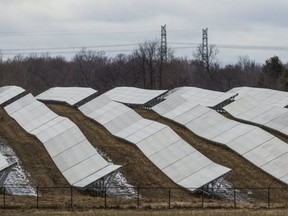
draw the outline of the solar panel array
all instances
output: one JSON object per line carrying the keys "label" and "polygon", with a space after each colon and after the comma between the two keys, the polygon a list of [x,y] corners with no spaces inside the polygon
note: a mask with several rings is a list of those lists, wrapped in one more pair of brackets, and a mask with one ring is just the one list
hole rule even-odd
{"label": "solar panel array", "polygon": [[277,106],[263,102],[259,102],[258,100],[249,96],[243,96],[243,97],[223,108],[235,118],[239,119],[265,126],[272,129],[280,132],[288,136],[288,109]]}
{"label": "solar panel array", "polygon": [[167,91],[168,90],[153,90],[143,89],[132,87],[117,87],[105,93],[109,98],[115,101],[127,104],[142,105],[143,105],[156,98],[163,96]]}
{"label": "solar panel array", "polygon": [[214,91],[195,87],[181,87],[173,90],[171,92],[167,97],[167,98],[176,97],[181,97],[185,99],[194,103],[204,105],[202,106],[214,107],[221,103],[222,103],[227,100],[229,100],[235,97],[236,95],[235,93],[231,93]]}
{"label": "solar panel array", "polygon": [[55,101],[64,102],[70,105],[74,105],[88,97],[96,93],[97,93],[97,91],[91,88],[79,87],[53,87],[42,93],[37,96],[36,95],[36,99],[46,101]]}
{"label": "solar panel array", "polygon": [[0,87],[0,104],[2,104],[7,101],[24,92],[26,91],[22,88],[17,86],[2,86],[4,87]]}
{"label": "solar panel array", "polygon": [[[0,104],[2,104],[11,99],[24,92],[26,91],[20,87],[14,86],[2,86],[4,87],[0,87]],[[11,168],[16,164],[13,163],[9,164],[3,155],[0,152],[0,188],[3,185],[7,177],[10,172]]]}
{"label": "solar panel array", "polygon": [[57,115],[42,103],[37,101],[30,93],[5,107],[6,112],[19,123],[19,125],[29,133],[35,135],[44,145],[55,164],[70,184],[74,186],[83,188],[92,184],[99,179],[120,168],[121,166],[110,164],[103,158],[99,154],[82,133],[78,127],[69,119]]}
{"label": "solar panel array", "polygon": [[105,95],[102,95],[79,107],[79,108],[85,115],[101,124],[114,135],[130,142],[136,145],[158,168],[177,184],[192,191],[205,185],[226,174],[230,169],[217,164],[207,158],[183,140],[168,126],[149,120],[143,118],[133,110],[122,104],[112,101]]}
{"label": "solar panel array", "polygon": [[168,118],[186,127],[194,133],[201,137],[227,146],[257,166],[271,175],[287,184],[288,184],[288,166],[284,163],[287,158],[288,160],[288,146],[286,143],[267,132],[255,126],[248,125],[225,118],[225,117],[213,110],[201,105],[194,104],[180,97],[174,97],[166,100],[152,108],[156,112],[164,117]]}
{"label": "solar panel array", "polygon": [[237,100],[244,96],[248,95],[251,96],[259,101],[271,104],[282,107],[284,107],[288,105],[288,92],[281,91],[263,88],[245,87],[236,87],[238,88],[234,88],[228,91],[230,93],[237,93],[240,95],[235,99]]}

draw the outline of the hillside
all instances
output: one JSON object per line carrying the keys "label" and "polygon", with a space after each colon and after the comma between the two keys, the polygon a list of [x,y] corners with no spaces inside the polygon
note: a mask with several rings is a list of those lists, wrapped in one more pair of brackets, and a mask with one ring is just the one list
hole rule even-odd
{"label": "hillside", "polygon": [[[60,115],[66,116],[76,123],[87,137],[98,149],[106,153],[111,158],[114,163],[124,164],[123,172],[130,183],[134,185],[157,186],[176,186],[162,173],[132,144],[126,142],[114,137],[105,129],[100,125],[84,116],[81,112],[76,109],[62,105],[56,104],[49,104],[50,108]],[[222,146],[200,138],[198,137],[190,131],[179,125],[161,117],[152,111],[148,110],[136,109],[135,111],[145,118],[160,122],[169,126],[185,140],[206,156],[215,162],[228,167],[234,170],[226,176],[226,180],[230,183],[232,187],[245,188],[257,188],[280,187],[286,186],[282,183],[277,181],[272,177],[265,173],[255,166],[234,152]],[[261,198],[267,191],[263,192],[258,192],[255,197]],[[99,142],[98,136],[101,140],[105,140],[105,142]],[[134,158],[130,156],[134,154]],[[153,175],[147,175],[148,173]]]}
{"label": "hillside", "polygon": [[199,151],[209,158],[215,162],[228,167],[233,170],[225,178],[230,182],[236,187],[253,188],[278,187],[284,186],[284,184],[278,182],[272,177],[262,171],[239,155],[227,148],[218,144],[200,138],[184,127],[170,120],[165,119],[154,112],[153,111],[136,109],[136,111],[143,117],[149,119],[160,122],[164,124],[168,125],[184,139]]}
{"label": "hillside", "polygon": [[[119,164],[123,166],[121,170],[124,175],[128,181],[128,183],[134,186],[149,187],[170,187],[174,188],[178,186],[172,181],[147,159],[143,153],[139,151],[137,147],[123,140],[116,138],[112,135],[102,126],[94,121],[89,119],[76,109],[71,107],[57,104],[53,104],[49,103],[48,107],[59,115],[67,117],[73,121],[77,125],[93,146],[102,152],[106,154],[109,159],[111,159],[114,164]],[[161,190],[156,193],[150,193],[149,196],[163,196],[163,194],[167,194],[167,191],[161,191]],[[183,193],[189,195],[183,190],[177,191],[179,196],[183,196]]]}
{"label": "hillside", "polygon": [[[49,103],[48,107],[58,114],[70,118],[78,126],[93,146],[105,154],[107,158],[111,159],[114,164],[119,164],[123,166],[121,171],[131,185],[144,187],[170,187],[175,188],[177,186],[155,166],[132,144],[114,137],[103,127],[97,123],[89,119],[76,109],[68,106]],[[243,188],[256,188],[283,187],[284,185],[265,173],[232,151],[220,145],[199,138],[193,133],[181,126],[169,120],[163,118],[152,111],[136,109],[135,111],[139,113],[142,117],[160,122],[169,126],[185,140],[203,154],[215,162],[233,169],[226,177],[226,181],[230,183],[232,187]],[[41,143],[34,137],[25,132],[13,119],[9,117],[3,109],[0,109],[0,136],[5,139],[14,150],[22,162],[22,166],[31,176],[32,184],[44,186],[69,186],[65,179],[58,170],[45,149]],[[160,190],[156,192],[140,192],[144,196],[152,198],[167,196],[167,190]],[[178,190],[173,193],[173,197],[183,199],[191,199],[193,196],[184,190]],[[261,200],[266,198],[266,191],[260,191],[254,194],[254,197]]]}
{"label": "hillside", "polygon": [[3,108],[0,108],[0,137],[4,139],[13,149],[17,155],[20,159],[22,167],[31,175],[31,184],[35,185],[48,186],[69,186],[68,182],[62,176],[48,154],[46,150],[40,141],[35,137],[29,134],[23,129],[19,126],[17,122],[9,116]]}

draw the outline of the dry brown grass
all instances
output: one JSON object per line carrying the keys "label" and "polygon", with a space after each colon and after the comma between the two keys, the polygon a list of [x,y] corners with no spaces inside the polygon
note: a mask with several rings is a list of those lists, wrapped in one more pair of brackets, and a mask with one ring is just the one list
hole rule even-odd
{"label": "dry brown grass", "polygon": [[41,215],[54,216],[59,215],[64,216],[68,215],[83,216],[92,216],[96,215],[101,216],[124,216],[128,215],[139,216],[173,216],[177,215],[182,216],[248,216],[246,215],[255,216],[287,216],[288,212],[287,210],[245,210],[241,209],[233,210],[213,210],[209,209],[205,210],[195,210],[191,209],[187,210],[131,210],[85,210],[81,211],[53,210],[39,210],[33,209],[31,210],[4,210],[0,211],[0,214],[5,216],[12,215],[27,215],[36,216]]}
{"label": "dry brown grass", "polygon": [[[103,152],[112,160],[114,164],[119,164],[123,166],[122,171],[128,182],[134,186],[151,187],[178,187],[152,163],[150,161],[135,145],[114,137],[101,125],[83,115],[80,111],[74,108],[67,106],[56,104],[48,104],[49,108],[58,114],[58,115],[65,116],[72,120],[80,129],[90,142],[93,145],[98,149]],[[148,192],[142,191],[141,194],[152,198],[161,198],[167,196],[167,190],[158,190],[157,193],[153,192]],[[189,197],[191,195],[182,189],[174,193],[181,198]]]}
{"label": "dry brown grass", "polygon": [[[227,175],[226,179],[233,184],[236,188],[257,188],[280,187],[286,187],[284,184],[277,181],[272,177],[261,170],[246,160],[241,156],[229,149],[224,146],[200,138],[189,130],[178,124],[167,119],[163,118],[154,112],[153,111],[137,109],[136,111],[145,118],[160,122],[169,126],[185,140],[202,153],[213,161],[220,164],[232,169],[232,171]],[[260,199],[266,199],[267,195],[266,191],[262,191],[258,190],[260,191],[254,195],[255,198]],[[287,197],[286,193],[284,197]]]}
{"label": "dry brown grass", "polygon": [[[143,190],[139,192],[143,197],[140,201],[140,209],[137,209],[137,200],[129,200],[113,198],[107,198],[107,207],[118,210],[102,210],[98,208],[104,208],[104,198],[93,197],[86,193],[82,193],[76,190],[73,193],[73,206],[76,211],[70,211],[71,203],[69,188],[65,190],[40,190],[39,205],[40,209],[36,209],[36,197],[29,198],[10,196],[6,196],[6,210],[0,210],[1,215],[108,215],[204,215],[279,215],[285,215],[286,211],[282,210],[272,211],[261,210],[256,212],[243,210],[244,206],[254,209],[267,208],[267,191],[263,190],[253,193],[253,200],[243,203],[237,203],[238,210],[231,210],[234,201],[213,199],[205,197],[204,207],[209,209],[200,212],[202,195],[192,194],[180,188],[172,190],[171,204],[172,210],[162,210],[168,208],[168,196],[167,189],[151,190]],[[159,187],[169,187],[173,188],[178,187],[155,166],[132,144],[114,137],[102,126],[86,117],[77,109],[57,104],[48,104],[50,108],[58,114],[69,118],[76,123],[90,142],[98,149],[106,154],[114,163],[123,165],[122,172],[129,182],[134,186]],[[227,180],[237,187],[261,187],[265,188],[269,186],[280,187],[284,186],[232,151],[220,145],[201,139],[188,130],[173,122],[162,118],[152,111],[144,110],[137,110],[142,116],[168,125],[185,140],[201,152],[214,161],[225,166],[230,167],[233,171],[227,176]],[[69,185],[54,164],[42,144],[34,137],[25,132],[15,121],[8,116],[4,110],[0,108],[0,136],[5,139],[14,150],[22,162],[23,167],[30,173],[32,182],[36,185],[47,186],[69,186]],[[271,201],[281,198],[285,205],[288,196],[280,190],[271,192]],[[4,197],[0,195],[0,207],[1,209]],[[273,202],[274,207],[279,203]]]}
{"label": "dry brown grass", "polygon": [[50,186],[69,186],[67,181],[63,177],[51,159],[43,145],[37,138],[29,134],[19,126],[17,122],[9,116],[3,108],[0,108],[0,136],[7,141],[9,146],[11,146],[17,155],[20,159],[22,163],[23,168],[31,175],[31,179],[33,185]]}

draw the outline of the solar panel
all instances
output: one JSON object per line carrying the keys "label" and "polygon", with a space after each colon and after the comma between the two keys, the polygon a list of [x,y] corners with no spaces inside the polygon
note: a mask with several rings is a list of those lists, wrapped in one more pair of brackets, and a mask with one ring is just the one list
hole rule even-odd
{"label": "solar panel", "polygon": [[17,86],[2,86],[4,87],[0,87],[0,104],[2,104],[7,101],[11,99],[24,92],[26,91],[22,88]]}
{"label": "solar panel", "polygon": [[21,100],[17,100],[11,104],[10,104],[4,108],[9,115],[19,110],[33,102],[37,100],[31,95],[33,94],[27,94],[27,95],[21,98]]}
{"label": "solar panel", "polygon": [[109,164],[109,165],[102,168],[103,169],[98,170],[92,174],[91,175],[79,180],[79,181],[74,183],[74,186],[77,187],[81,187],[81,188],[85,187],[90,184],[92,183],[90,182],[98,181],[96,180],[102,179],[110,174],[116,170],[117,170],[122,167],[118,165]]}
{"label": "solar panel", "polygon": [[[79,107],[79,110],[83,112],[88,117],[93,119],[104,126],[111,134],[136,145],[159,169],[176,183],[182,186],[184,185],[192,191],[226,174],[231,169],[216,164],[207,158],[183,140],[169,127],[160,123],[145,119],[131,109],[122,104],[112,101],[106,96],[106,95],[102,95]],[[207,177],[203,178],[202,185],[199,177],[197,184],[193,182],[193,178],[189,177],[192,175],[197,176],[198,171],[204,169],[203,173],[213,172],[214,173],[209,175],[214,177],[213,178]],[[213,164],[219,169],[212,170],[208,169],[207,166]],[[190,179],[183,184],[179,181],[184,181],[184,179]]]}
{"label": "solar panel", "polygon": [[288,112],[287,108],[283,108],[266,102],[259,101],[254,98],[250,96],[243,96],[238,100],[224,107],[225,110],[237,119],[241,119],[250,122],[265,126],[272,129],[280,132],[288,136]]}
{"label": "solar panel", "polygon": [[[32,95],[26,95],[20,100],[18,100],[12,104],[9,105],[5,107],[5,109],[10,115],[12,117],[16,120],[17,118],[17,122],[28,132],[29,132],[37,128],[48,121],[52,120],[52,119],[57,117],[57,115],[47,108],[44,104],[36,102],[38,101],[36,100],[31,100]],[[18,107],[19,109],[15,111],[15,107]],[[31,103],[29,104],[24,104],[29,101]],[[23,105],[23,109],[20,109],[21,105]]]}
{"label": "solar panel", "polygon": [[188,177],[194,173],[195,173],[208,165],[212,162],[197,151],[182,158],[173,163],[166,167],[162,170],[165,174],[176,182],[178,182]]}
{"label": "solar panel", "polygon": [[112,89],[105,93],[105,95],[109,97],[112,100],[123,103],[127,104],[142,105],[143,105],[155,99],[164,95],[167,91],[168,90],[153,90],[143,89],[132,87],[117,87],[113,89]]}
{"label": "solar panel", "polygon": [[88,97],[96,93],[97,93],[97,91],[91,88],[83,87],[53,87],[42,93],[37,96],[36,95],[36,99],[44,101],[55,101],[62,102],[66,103],[70,105],[74,105],[78,103]]}
{"label": "solar panel", "polygon": [[[288,145],[279,139],[274,138],[260,145],[244,154],[242,155],[257,166],[260,167],[276,159],[283,154],[287,152],[288,152]],[[287,173],[288,173],[286,169],[285,171]]]}
{"label": "solar panel", "polygon": [[[225,145],[233,150],[263,170],[287,184],[288,184],[288,167],[282,165],[283,161],[279,159],[288,153],[288,146],[286,143],[267,132],[255,126],[243,124],[226,118],[220,114],[213,110],[204,106],[191,103],[190,107],[186,104],[190,102],[184,99],[183,99],[169,97],[168,99],[152,108],[156,112],[164,117],[168,118],[183,125],[197,135],[211,141]],[[245,107],[249,110],[254,109],[255,102],[249,98],[239,107]],[[270,172],[274,166],[277,167],[277,166],[281,167],[281,171]],[[242,115],[243,113],[240,109],[236,109],[237,115]],[[266,107],[263,108],[259,107],[260,115],[262,110],[268,109]],[[174,101],[179,101],[178,106],[174,106]],[[281,173],[284,177],[279,178],[279,175],[273,173]],[[271,118],[274,116],[269,114],[267,118]],[[227,106],[235,107],[234,103]],[[259,114],[254,114],[260,119]],[[250,113],[257,113],[256,110]],[[170,110],[166,108],[170,106]]]}
{"label": "solar panel", "polygon": [[204,89],[193,87],[181,87],[176,89],[170,94],[168,94],[167,98],[176,97],[181,97],[190,102],[197,104],[204,105],[202,106],[214,107],[224,102],[225,101],[230,100],[236,96],[236,94],[234,93],[221,92]]}
{"label": "solar panel", "polygon": [[213,163],[210,164],[201,170],[199,170],[191,175],[180,181],[177,183],[183,187],[193,188],[197,188],[201,187],[201,185],[210,183],[210,180],[218,178],[219,174],[227,172],[227,168],[223,166]]}
{"label": "solar panel", "polygon": [[228,93],[237,93],[240,95],[236,97],[236,100],[248,95],[251,96],[257,100],[263,102],[271,104],[277,106],[284,107],[288,105],[288,92],[281,91],[263,88],[247,87],[236,87],[238,88],[234,88],[228,91]]}
{"label": "solar panel", "polygon": [[43,104],[35,99],[31,94],[25,96],[10,104],[4,108],[10,116],[16,120],[23,129],[37,137],[43,144],[54,162],[60,171],[70,184],[79,187],[86,187],[89,185],[120,168],[121,166],[110,164],[101,156],[89,142],[76,125],[72,121],[67,118],[59,116],[53,112]]}

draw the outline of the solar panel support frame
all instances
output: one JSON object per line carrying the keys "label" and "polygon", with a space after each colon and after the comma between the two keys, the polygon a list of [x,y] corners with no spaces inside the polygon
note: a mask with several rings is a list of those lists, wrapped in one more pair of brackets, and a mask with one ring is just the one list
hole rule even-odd
{"label": "solar panel support frame", "polygon": [[235,102],[235,97],[239,95],[238,94],[237,92],[235,95],[224,101],[220,103],[213,107],[209,107],[220,113],[225,113],[226,111],[222,108],[229,104],[233,102],[234,100]]}
{"label": "solar panel support frame", "polygon": [[80,189],[84,190],[88,190],[94,192],[98,193],[96,194],[98,195],[102,195],[106,193],[107,186],[108,188],[111,183],[111,178],[112,180],[119,171],[122,167],[121,167],[95,181],[88,185]]}
{"label": "solar panel support frame", "polygon": [[140,104],[126,103],[119,102],[117,103],[121,103],[128,106],[128,107],[133,108],[147,109],[150,110],[151,108],[164,100],[165,100],[165,99],[167,92],[167,91],[163,93],[155,98],[152,99],[144,104]]}
{"label": "solar panel support frame", "polygon": [[[216,179],[215,179],[212,181],[203,186],[194,192],[201,190],[200,191],[205,193],[206,194],[210,196],[214,196],[215,192],[219,191],[218,190],[221,186],[226,177],[231,171],[229,171],[229,172],[221,176],[220,176]],[[214,189],[213,184],[219,180],[220,179],[221,179],[222,177],[222,179],[219,185],[216,190]],[[211,183],[212,185],[212,186],[210,189],[209,186]],[[211,188],[212,190],[212,191],[210,190]]]}
{"label": "solar panel support frame", "polygon": [[0,171],[0,187],[3,187],[4,183],[6,179],[13,167],[17,165],[17,162],[15,162],[8,165],[8,166]]}

